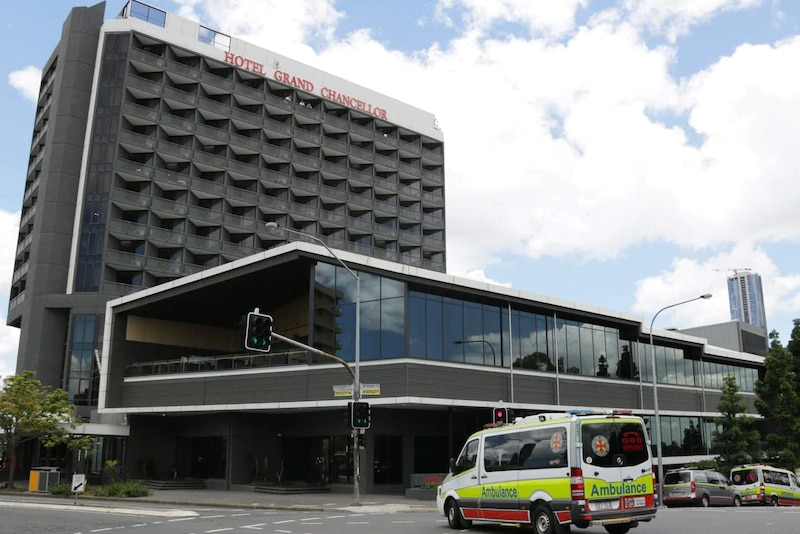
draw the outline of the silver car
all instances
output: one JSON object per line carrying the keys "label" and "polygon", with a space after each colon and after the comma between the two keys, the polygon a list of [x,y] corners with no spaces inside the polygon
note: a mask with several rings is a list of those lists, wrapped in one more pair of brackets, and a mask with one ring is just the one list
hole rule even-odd
{"label": "silver car", "polygon": [[727,477],[716,471],[696,469],[677,469],[668,471],[664,478],[664,504],[668,507],[686,505],[707,507],[712,506],[741,506],[741,497],[736,487],[731,484]]}

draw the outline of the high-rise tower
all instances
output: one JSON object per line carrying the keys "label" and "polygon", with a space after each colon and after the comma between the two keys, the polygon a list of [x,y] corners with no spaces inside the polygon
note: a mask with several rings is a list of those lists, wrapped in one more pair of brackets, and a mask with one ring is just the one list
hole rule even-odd
{"label": "high-rise tower", "polygon": [[741,271],[735,270],[733,276],[728,277],[728,290],[730,306],[731,319],[740,321],[766,329],[767,328],[761,276],[747,269]]}
{"label": "high-rise tower", "polygon": [[433,115],[371,90],[194,22],[134,0],[115,18],[104,21],[105,3],[73,9],[64,25],[61,40],[44,67],[34,126],[10,296],[8,324],[20,328],[17,370],[33,369],[44,383],[66,389],[83,417],[97,401],[97,365],[106,301],[247,256],[282,243],[289,236],[266,229],[268,221],[313,235],[335,248],[441,272],[445,271],[445,214],[443,136]]}

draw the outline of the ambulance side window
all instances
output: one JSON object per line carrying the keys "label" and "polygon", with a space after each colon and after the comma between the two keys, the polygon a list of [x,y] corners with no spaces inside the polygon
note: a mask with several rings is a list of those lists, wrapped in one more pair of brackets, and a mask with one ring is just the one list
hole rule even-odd
{"label": "ambulance side window", "polygon": [[479,440],[475,439],[468,442],[464,447],[455,463],[454,475],[455,474],[462,472],[475,467],[477,461],[478,447]]}

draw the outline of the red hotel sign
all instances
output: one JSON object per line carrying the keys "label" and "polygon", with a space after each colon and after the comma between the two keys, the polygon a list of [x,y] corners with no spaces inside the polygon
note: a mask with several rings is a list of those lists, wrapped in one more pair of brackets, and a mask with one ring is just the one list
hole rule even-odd
{"label": "red hotel sign", "polygon": [[[337,91],[324,85],[318,92],[321,97],[369,114],[382,119],[387,119],[386,110],[352,96]],[[224,61],[235,66],[267,77],[264,64],[252,60],[229,52],[225,52]],[[276,80],[308,92],[314,92],[315,88],[314,82],[276,69],[273,76]]]}

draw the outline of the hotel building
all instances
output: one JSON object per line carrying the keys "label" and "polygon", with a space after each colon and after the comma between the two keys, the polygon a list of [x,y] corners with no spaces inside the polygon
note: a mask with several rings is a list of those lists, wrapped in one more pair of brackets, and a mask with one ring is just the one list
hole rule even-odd
{"label": "hotel building", "polygon": [[[365,492],[407,487],[419,474],[444,472],[464,437],[490,420],[492,408],[501,401],[517,414],[582,407],[631,409],[651,420],[657,383],[665,454],[670,464],[714,456],[713,425],[723,375],[734,374],[751,409],[762,357],[710,345],[703,338],[657,329],[651,354],[648,326],[638,317],[446,275],[443,135],[431,114],[332,75],[134,0],[115,18],[103,21],[105,4],[71,10],[60,41],[43,71],[24,197],[7,323],[21,329],[17,371],[32,369],[44,383],[67,390],[83,424],[79,431],[98,436],[97,451],[83,469],[93,477],[108,459],[121,459],[128,477],[157,479],[178,476],[204,480],[208,486],[235,488],[280,480],[349,485],[355,469],[345,414],[351,377],[341,365],[287,343],[274,343],[269,353],[250,354],[242,348],[243,315],[257,308],[273,316],[275,332],[353,364],[359,336],[361,381],[373,409],[360,466]],[[21,464],[76,468],[67,454],[30,451]]]}

